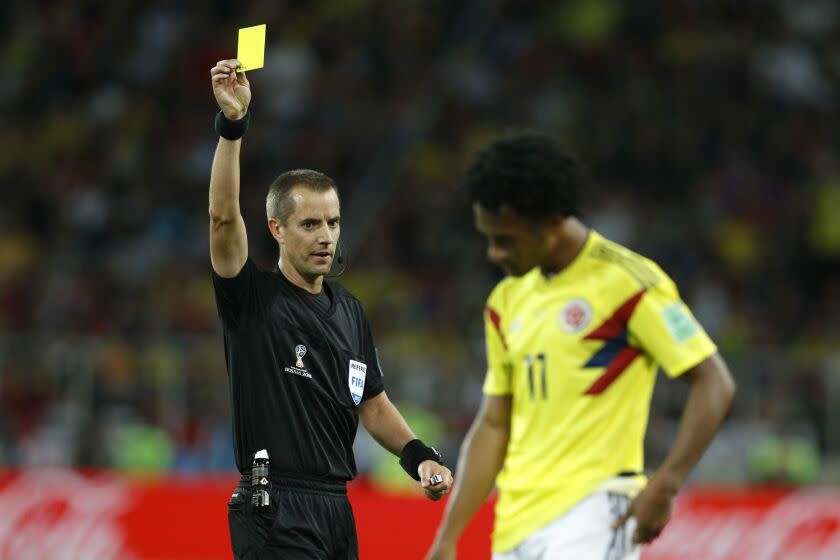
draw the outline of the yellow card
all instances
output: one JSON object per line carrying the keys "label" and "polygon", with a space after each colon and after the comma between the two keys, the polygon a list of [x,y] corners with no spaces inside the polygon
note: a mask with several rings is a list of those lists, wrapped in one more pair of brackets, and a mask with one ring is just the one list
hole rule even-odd
{"label": "yellow card", "polygon": [[238,29],[238,41],[237,58],[242,65],[235,71],[240,72],[253,70],[264,67],[265,36],[266,34],[266,24],[256,26]]}

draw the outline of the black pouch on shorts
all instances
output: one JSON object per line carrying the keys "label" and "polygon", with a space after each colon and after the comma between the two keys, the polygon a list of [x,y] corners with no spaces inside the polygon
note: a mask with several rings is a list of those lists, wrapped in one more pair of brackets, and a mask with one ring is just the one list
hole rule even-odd
{"label": "black pouch on shorts", "polygon": [[271,493],[271,505],[266,508],[255,508],[251,502],[252,492],[250,488],[239,486],[234,491],[228,503],[228,515],[231,543],[235,558],[242,558],[249,554],[262,548],[269,537],[277,515],[277,507],[278,493],[272,488]]}

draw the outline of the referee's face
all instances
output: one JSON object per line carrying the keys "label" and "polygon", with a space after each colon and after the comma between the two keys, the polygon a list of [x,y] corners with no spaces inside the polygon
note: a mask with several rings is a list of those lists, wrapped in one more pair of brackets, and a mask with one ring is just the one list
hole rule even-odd
{"label": "referee's face", "polygon": [[487,239],[487,257],[489,261],[499,266],[509,275],[520,276],[544,262],[549,251],[549,243],[542,224],[531,222],[504,205],[496,212],[487,210],[478,204],[473,204],[474,219],[477,230]]}
{"label": "referee's face", "polygon": [[281,247],[281,257],[285,264],[291,265],[301,276],[311,281],[328,273],[331,268],[340,233],[340,206],[338,196],[334,189],[320,192],[301,186],[295,186],[289,194],[294,203],[294,210],[284,226],[280,224],[276,235]]}

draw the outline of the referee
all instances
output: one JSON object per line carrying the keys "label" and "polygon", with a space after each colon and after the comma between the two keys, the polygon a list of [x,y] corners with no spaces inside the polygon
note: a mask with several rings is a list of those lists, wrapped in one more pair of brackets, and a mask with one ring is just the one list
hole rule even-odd
{"label": "referee", "polygon": [[[357,559],[358,550],[354,518],[346,493],[346,483],[357,475],[352,446],[359,420],[382,446],[400,457],[400,463],[410,476],[420,481],[427,497],[436,501],[449,491],[453,478],[436,451],[419,441],[384,392],[381,370],[366,315],[359,301],[337,283],[324,283],[324,275],[331,270],[340,234],[340,207],[336,184],[324,174],[307,169],[284,172],[271,185],[266,202],[268,228],[280,247],[280,257],[274,271],[262,270],[249,258],[245,225],[239,209],[239,151],[249,120],[250,85],[244,73],[236,73],[238,60],[219,61],[211,70],[212,91],[221,109],[215,120],[220,137],[214,157],[209,191],[210,249],[216,302],[223,329],[227,370],[230,383],[236,463],[242,477],[228,504],[229,529],[235,559]],[[268,505],[254,502],[250,474],[257,453],[266,449],[269,461]]]}

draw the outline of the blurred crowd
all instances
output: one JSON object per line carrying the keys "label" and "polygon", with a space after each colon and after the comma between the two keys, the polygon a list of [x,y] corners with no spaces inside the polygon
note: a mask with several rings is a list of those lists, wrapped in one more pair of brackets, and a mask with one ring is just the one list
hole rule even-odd
{"label": "blurred crowd", "polygon": [[[740,388],[730,420],[695,473],[696,480],[804,483],[840,480],[840,241],[840,111],[840,4],[832,0],[731,1],[651,0],[486,1],[344,0],[221,2],[8,1],[0,9],[0,51],[6,70],[0,88],[5,123],[0,136],[0,465],[74,465],[147,471],[233,469],[227,381],[208,258],[207,186],[216,137],[209,69],[219,59],[235,57],[237,28],[267,22],[266,68],[250,73],[253,120],[242,151],[242,205],[253,259],[270,268],[278,251],[265,226],[264,199],[268,185],[283,170],[307,166],[335,177],[343,200],[342,232],[349,266],[339,279],[366,304],[383,363],[389,393],[425,438],[436,440],[453,459],[478,405],[484,372],[482,304],[500,274],[487,263],[459,182],[470,157],[490,139],[510,129],[533,128],[553,134],[585,163],[584,220],[603,234],[660,262],[728,359]],[[685,389],[662,378],[655,394],[647,443],[650,467],[660,461],[675,433]],[[356,445],[361,469],[374,475],[395,465],[361,433]]]}

